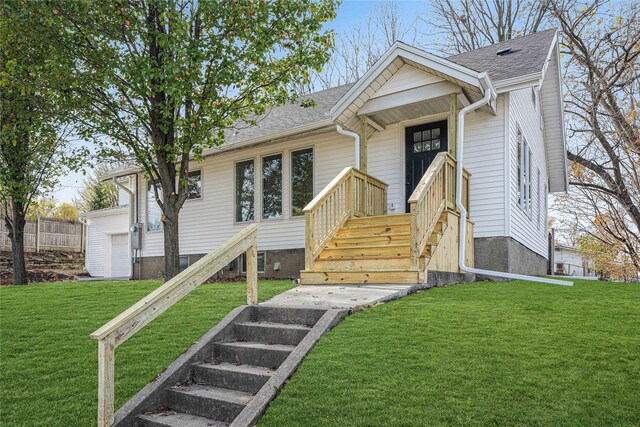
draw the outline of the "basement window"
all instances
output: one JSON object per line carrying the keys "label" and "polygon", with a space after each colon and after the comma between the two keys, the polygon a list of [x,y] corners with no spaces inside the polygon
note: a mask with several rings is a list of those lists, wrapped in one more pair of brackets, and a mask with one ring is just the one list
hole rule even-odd
{"label": "basement window", "polygon": [[187,256],[180,256],[179,261],[179,265],[180,273],[189,267],[189,257]]}
{"label": "basement window", "polygon": [[[265,271],[265,252],[257,252],[257,267],[258,273],[264,273]],[[246,274],[246,254],[242,254],[240,257],[240,273],[242,274]]]}

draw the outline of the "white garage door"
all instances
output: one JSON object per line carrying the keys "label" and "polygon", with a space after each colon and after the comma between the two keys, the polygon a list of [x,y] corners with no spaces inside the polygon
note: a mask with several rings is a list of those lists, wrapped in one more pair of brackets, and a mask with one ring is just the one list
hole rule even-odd
{"label": "white garage door", "polygon": [[128,234],[115,234],[111,236],[111,249],[110,260],[111,264],[110,269],[110,277],[125,277],[129,275],[130,267],[128,238]]}

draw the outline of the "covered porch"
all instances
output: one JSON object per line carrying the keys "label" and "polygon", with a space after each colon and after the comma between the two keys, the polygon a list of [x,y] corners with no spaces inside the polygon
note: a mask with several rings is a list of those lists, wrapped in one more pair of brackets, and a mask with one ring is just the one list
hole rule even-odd
{"label": "covered porch", "polygon": [[[355,166],[344,169],[305,209],[305,269],[301,274],[302,284],[369,283],[425,283],[428,271],[459,273],[459,241],[464,239],[464,264],[472,267],[474,263],[473,242],[474,224],[467,219],[463,237],[460,228],[460,210],[456,205],[458,114],[460,110],[480,100],[491,87],[484,87],[476,72],[398,42],[371,70],[347,92],[331,111],[332,118],[340,133],[352,136],[356,145]],[[369,172],[368,163],[373,160],[369,153],[369,141],[391,126],[401,127],[403,131],[397,133],[404,152],[402,169],[396,172],[404,179],[405,214],[391,214],[388,208],[388,184]],[[465,168],[461,175],[461,204],[469,211],[469,183],[472,175]],[[494,112],[494,101],[480,108]]]}

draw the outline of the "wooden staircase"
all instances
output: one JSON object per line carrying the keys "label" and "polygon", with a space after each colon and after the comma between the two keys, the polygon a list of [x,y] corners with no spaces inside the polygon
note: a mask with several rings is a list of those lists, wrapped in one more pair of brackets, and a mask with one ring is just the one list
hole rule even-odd
{"label": "wooden staircase", "polygon": [[[455,160],[446,153],[440,153],[432,163],[409,199],[410,213],[404,214],[386,215],[386,184],[355,168],[345,168],[305,209],[306,224],[305,269],[301,273],[301,284],[402,284],[425,283],[428,267],[446,231],[449,235],[438,258],[455,262],[431,263],[436,268],[445,266],[446,271],[457,271],[457,245],[451,239],[458,239],[456,231],[447,231],[455,213]],[[465,172],[463,185],[464,203],[468,205],[468,194],[469,174]]]}
{"label": "wooden staircase", "polygon": [[425,279],[425,266],[436,247],[446,226],[443,215],[431,237],[430,242],[423,252],[417,269],[411,267],[410,250],[410,214],[396,214],[354,218],[349,219],[319,254],[313,265],[313,270],[301,272],[301,284],[339,284],[356,283],[360,284],[423,283]]}

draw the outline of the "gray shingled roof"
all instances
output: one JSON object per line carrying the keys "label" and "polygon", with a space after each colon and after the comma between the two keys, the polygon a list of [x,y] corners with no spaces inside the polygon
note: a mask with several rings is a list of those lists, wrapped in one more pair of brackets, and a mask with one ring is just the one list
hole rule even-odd
{"label": "gray shingled roof", "polygon": [[[517,38],[467,52],[447,57],[446,59],[479,72],[488,72],[490,77],[494,84],[499,81],[518,77],[533,73],[542,71],[554,37],[557,29],[548,30]],[[511,47],[511,53],[498,57],[497,52]]]}
{"label": "gray shingled roof", "polygon": [[[479,72],[487,71],[494,84],[499,81],[542,71],[556,30],[551,29],[499,43],[468,52],[447,57],[447,59],[458,64]],[[256,126],[239,127],[227,134],[227,141],[222,147],[226,149],[238,143],[259,138],[319,122],[330,117],[329,113],[331,109],[350,88],[354,84],[347,84],[317,92],[301,97],[299,102],[276,107],[259,120]],[[311,98],[316,102],[316,107],[300,107],[300,101]],[[508,48],[513,49],[508,55],[500,56],[496,54],[499,50]]]}
{"label": "gray shingled roof", "polygon": [[[285,105],[273,108],[259,120],[256,126],[238,127],[228,134],[225,146],[269,135],[315,123],[330,118],[329,112],[338,100],[350,89],[353,84],[347,84],[317,92],[305,96],[301,96],[296,103],[289,103]],[[301,107],[302,100],[312,98],[315,103],[315,107]]]}

